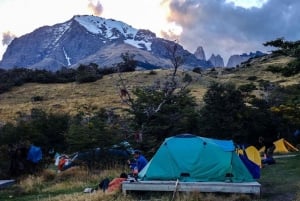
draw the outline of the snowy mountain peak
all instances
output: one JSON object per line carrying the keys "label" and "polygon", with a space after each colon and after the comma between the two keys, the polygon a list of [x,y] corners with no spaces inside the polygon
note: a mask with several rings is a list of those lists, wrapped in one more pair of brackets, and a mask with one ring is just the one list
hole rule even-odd
{"label": "snowy mountain peak", "polygon": [[[81,64],[95,63],[102,67],[110,67],[121,61],[120,55],[125,52],[130,52],[135,54],[140,67],[148,68],[165,67],[170,67],[169,56],[166,47],[175,45],[174,41],[169,41],[161,38],[157,38],[155,34],[148,30],[140,29],[136,29],[129,25],[120,21],[87,15],[77,15],[68,21],[50,26],[41,27],[30,33],[14,39],[9,45],[0,62],[0,67],[7,69],[15,67],[25,67],[37,69],[46,69],[54,71],[62,67],[77,67]],[[205,67],[210,66],[210,63],[197,59],[194,55],[183,49],[182,45],[178,47],[179,54],[184,55],[189,55],[185,62],[186,68],[192,68],[196,66],[201,66]]]}
{"label": "snowy mountain peak", "polygon": [[116,38],[115,33],[117,31],[122,34],[125,38],[134,38],[138,30],[123,22],[111,19],[105,19],[100,17],[87,15],[82,15],[80,16],[75,16],[74,19],[87,29],[90,32],[96,34],[100,34],[105,35],[105,37],[110,39],[114,39]]}
{"label": "snowy mountain peak", "polygon": [[157,36],[150,31],[146,30],[138,30],[127,24],[113,19],[105,19],[100,17],[87,15],[81,15],[79,16],[75,16],[74,19],[88,31],[94,34],[100,35],[105,38],[109,40],[123,39],[124,42],[137,48],[146,50],[151,51],[151,44],[152,44],[151,40]]}

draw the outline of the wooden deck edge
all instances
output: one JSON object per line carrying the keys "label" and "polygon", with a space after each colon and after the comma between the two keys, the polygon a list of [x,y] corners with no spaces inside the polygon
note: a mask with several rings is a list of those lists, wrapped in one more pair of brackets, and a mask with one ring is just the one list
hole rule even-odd
{"label": "wooden deck edge", "polygon": [[232,183],[220,182],[179,182],[176,189],[176,181],[140,181],[136,182],[124,181],[122,184],[122,191],[125,196],[128,190],[129,191],[183,191],[206,192],[211,192],[236,193],[251,194],[255,194],[256,196],[260,196],[261,186],[258,182]]}
{"label": "wooden deck edge", "polygon": [[15,180],[0,180],[0,189],[2,189],[12,185],[15,184]]}

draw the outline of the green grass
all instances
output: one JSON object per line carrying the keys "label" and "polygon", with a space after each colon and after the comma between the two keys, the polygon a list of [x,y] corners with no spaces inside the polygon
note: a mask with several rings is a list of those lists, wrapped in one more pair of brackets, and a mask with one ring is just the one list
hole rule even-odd
{"label": "green grass", "polygon": [[263,167],[261,173],[261,177],[259,180],[262,186],[262,196],[267,199],[269,198],[271,200],[275,197],[296,195],[298,192],[298,200],[300,200],[300,154],[298,154],[294,157],[284,158],[280,158],[276,159],[276,164]]}
{"label": "green grass", "polygon": [[[164,201],[171,200],[172,196],[172,192],[130,192],[125,197],[121,192],[109,193],[104,193],[100,191],[90,194],[83,193],[84,188],[89,187],[95,187],[103,178],[107,177],[112,178],[116,176],[125,169],[118,167],[114,167],[107,170],[96,171],[92,173],[80,168],[70,169],[59,174],[52,170],[48,170],[36,176],[30,176],[23,178],[16,184],[0,191],[0,201],[7,201],[11,200],[18,201],[83,201],[87,200],[91,201],[106,200],[126,201],[135,200],[157,200]],[[281,158],[276,159],[276,164],[267,166],[261,169],[261,177],[258,181],[262,186],[260,198],[256,198],[249,195],[237,194],[227,194],[199,193],[194,192],[188,193],[181,192],[176,194],[175,201],[189,201],[193,200],[206,201],[248,201],[252,200],[261,201],[300,201],[300,154],[298,153],[295,157]]]}

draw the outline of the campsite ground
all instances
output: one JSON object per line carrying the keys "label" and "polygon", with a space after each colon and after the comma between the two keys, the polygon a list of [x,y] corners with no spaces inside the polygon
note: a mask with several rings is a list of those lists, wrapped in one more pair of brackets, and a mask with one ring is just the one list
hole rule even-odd
{"label": "campsite ground", "polygon": [[300,168],[299,164],[300,156],[299,154],[295,155],[290,155],[290,157],[284,157],[276,158],[276,164],[262,167],[261,176],[259,180],[262,186],[262,196],[263,200],[282,201],[300,201]]}
{"label": "campsite ground", "polygon": [[[113,194],[105,193],[100,191],[90,194],[82,193],[86,187],[95,187],[101,179],[108,177],[112,179],[125,169],[113,167],[107,170],[89,172],[85,169],[81,168],[73,168],[58,174],[54,169],[48,169],[39,175],[20,178],[16,184],[0,191],[0,200],[4,201],[8,200],[21,201],[37,200],[42,201],[80,201],[87,200],[91,201],[106,200],[126,201],[135,200],[170,200],[172,193],[157,193],[153,192],[141,193],[131,193],[125,197],[119,192]],[[289,157],[276,158],[276,164],[263,167],[261,173],[261,177],[258,181],[262,186],[260,198],[254,198],[247,195],[233,195],[205,194],[193,193],[187,194],[181,193],[175,196],[175,200],[188,201],[192,200],[211,201],[225,200],[228,201],[248,201],[252,200],[261,201],[300,201],[300,165],[299,167],[300,153],[295,156]]]}

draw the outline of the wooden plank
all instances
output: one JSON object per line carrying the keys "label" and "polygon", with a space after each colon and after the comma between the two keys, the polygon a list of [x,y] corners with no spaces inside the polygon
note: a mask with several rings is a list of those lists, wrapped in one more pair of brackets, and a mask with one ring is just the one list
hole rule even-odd
{"label": "wooden plank", "polygon": [[[260,193],[261,185],[257,182],[232,183],[222,182],[179,182],[177,187],[177,191],[184,191],[207,192],[216,192],[233,193],[237,193],[254,194],[260,197]],[[122,191],[125,195],[127,191],[175,191],[176,181],[140,181],[136,182],[124,181],[122,184]]]}
{"label": "wooden plank", "polygon": [[2,189],[14,184],[15,182],[15,180],[0,180],[0,189]]}

